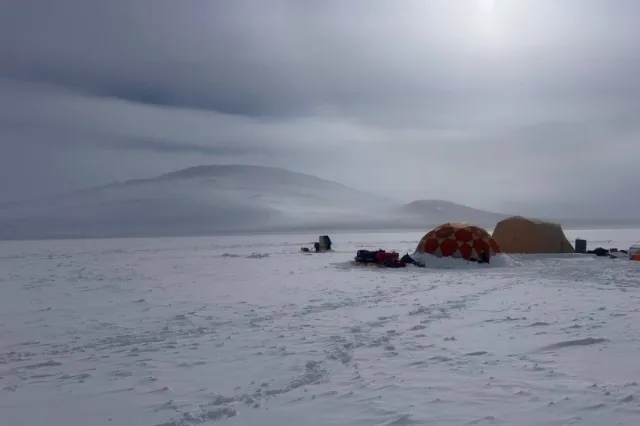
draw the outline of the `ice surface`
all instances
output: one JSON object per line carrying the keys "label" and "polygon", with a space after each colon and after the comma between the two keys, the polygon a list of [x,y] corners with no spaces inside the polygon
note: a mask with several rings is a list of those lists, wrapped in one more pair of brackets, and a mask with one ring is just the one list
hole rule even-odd
{"label": "ice surface", "polygon": [[[334,234],[335,253],[301,254],[300,248],[317,239],[317,235],[18,242],[0,243],[0,409],[2,424],[38,426],[101,425],[423,425],[636,425],[640,409],[640,362],[640,262],[577,255],[511,256],[502,264],[462,266],[444,262],[427,267],[389,270],[349,265],[358,247],[412,252],[422,234]],[[640,231],[568,231],[570,240],[579,235],[606,247],[640,240]]]}

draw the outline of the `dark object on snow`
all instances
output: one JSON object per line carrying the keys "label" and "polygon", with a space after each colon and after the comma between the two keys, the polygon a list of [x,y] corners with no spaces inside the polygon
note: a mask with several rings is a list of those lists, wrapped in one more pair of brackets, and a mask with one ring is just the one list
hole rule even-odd
{"label": "dark object on snow", "polygon": [[400,260],[400,261],[405,263],[406,264],[412,264],[418,267],[425,267],[425,264],[422,262],[417,261],[410,257],[408,253],[407,252]]}
{"label": "dark object on snow", "polygon": [[382,264],[386,266],[387,264],[395,261],[399,261],[399,254],[394,252],[387,252],[383,250],[382,250],[377,253],[377,262],[378,264]]}
{"label": "dark object on snow", "polygon": [[363,263],[366,265],[370,263],[392,268],[397,268],[406,267],[406,263],[400,260],[399,259],[399,254],[394,252],[387,252],[381,249],[377,251],[358,250],[355,259],[356,263]]}
{"label": "dark object on snow", "polygon": [[313,245],[313,250],[317,253],[331,251],[332,243],[331,239],[326,235],[319,237],[318,242],[314,242]]}
{"label": "dark object on snow", "polygon": [[587,250],[587,241],[584,239],[577,238],[575,241],[575,249],[576,253],[586,254]]}
{"label": "dark object on snow", "polygon": [[594,255],[600,257],[607,257],[611,259],[619,259],[624,254],[628,254],[627,250],[619,250],[615,248],[606,249],[602,247],[599,247],[593,250],[589,250],[585,253]]}
{"label": "dark object on snow", "polygon": [[608,256],[610,251],[601,247],[599,247],[593,250],[589,250],[587,253],[596,255],[597,256],[601,257]]}
{"label": "dark object on snow", "polygon": [[389,268],[402,268],[406,267],[406,264],[397,259],[388,259],[384,261],[383,261],[382,265]]}
{"label": "dark object on snow", "polygon": [[328,235],[324,235],[319,237],[319,244],[323,251],[329,251],[331,250],[332,242],[329,236]]}
{"label": "dark object on snow", "polygon": [[303,252],[310,252],[310,249],[306,247],[302,247],[301,250]]}
{"label": "dark object on snow", "polygon": [[369,263],[375,263],[377,260],[377,253],[383,250],[374,251],[364,250],[358,250],[355,259],[356,262],[368,264]]}

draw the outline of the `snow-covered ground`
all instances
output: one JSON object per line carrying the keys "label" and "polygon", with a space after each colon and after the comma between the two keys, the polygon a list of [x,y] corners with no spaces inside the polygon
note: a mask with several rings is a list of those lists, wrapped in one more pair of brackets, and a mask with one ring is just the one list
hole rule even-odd
{"label": "snow-covered ground", "polygon": [[[0,423],[13,426],[126,425],[423,425],[637,425],[640,412],[640,262],[575,255],[514,257],[502,267],[493,264],[454,269],[438,268],[395,270],[354,267],[348,263],[357,248],[412,250],[422,234],[333,235],[336,253],[303,255],[299,250],[318,236],[283,235],[279,236],[25,242],[0,243]],[[588,239],[592,248],[598,245],[623,248],[640,239],[640,230],[566,232],[572,241],[577,235]]]}

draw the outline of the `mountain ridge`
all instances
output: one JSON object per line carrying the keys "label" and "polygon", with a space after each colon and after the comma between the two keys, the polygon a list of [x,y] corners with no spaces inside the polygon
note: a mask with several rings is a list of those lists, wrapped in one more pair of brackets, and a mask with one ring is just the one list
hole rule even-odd
{"label": "mountain ridge", "polygon": [[238,165],[219,166],[213,165],[188,168],[144,179],[134,179],[75,191],[43,199],[0,206],[0,239],[132,237],[145,236],[207,235],[223,233],[267,231],[273,229],[303,229],[307,227],[347,227],[368,223],[375,228],[386,221],[377,216],[391,204],[390,200],[314,176],[273,167]]}
{"label": "mountain ridge", "polygon": [[[259,171],[271,176],[294,176],[305,182],[330,188],[337,188],[379,199],[391,203],[395,202],[390,198],[353,188],[338,182],[325,179],[312,175],[277,167],[239,164],[232,164],[228,165],[198,165],[160,174],[156,176],[123,180],[74,190],[58,194],[32,199],[0,203],[0,210],[4,208],[19,205],[26,205],[46,201],[56,201],[75,196],[95,193],[100,191],[142,185],[157,182],[165,182],[202,178],[222,178],[241,174],[241,172],[252,172]],[[249,173],[253,177],[261,177],[253,173]]]}
{"label": "mountain ridge", "polygon": [[297,177],[309,183],[321,184],[336,186],[359,192],[364,192],[359,190],[349,187],[341,183],[325,179],[312,175],[281,168],[267,166],[253,165],[232,164],[230,165],[202,165],[189,167],[175,171],[166,173],[153,177],[127,180],[118,184],[125,185],[145,183],[152,181],[179,179],[187,179],[209,177],[226,177],[236,175],[243,172],[261,172],[259,173],[252,173],[253,177],[257,175],[271,177],[285,177],[283,176]]}
{"label": "mountain ridge", "polygon": [[40,200],[0,205],[0,239],[102,238],[210,235],[242,233],[305,231],[331,232],[365,230],[427,230],[441,223],[464,221],[490,228],[511,214],[491,212],[444,200],[425,199],[403,204],[397,201],[315,176],[274,167],[245,165],[203,165],[183,169],[147,178],[135,179],[79,190]]}

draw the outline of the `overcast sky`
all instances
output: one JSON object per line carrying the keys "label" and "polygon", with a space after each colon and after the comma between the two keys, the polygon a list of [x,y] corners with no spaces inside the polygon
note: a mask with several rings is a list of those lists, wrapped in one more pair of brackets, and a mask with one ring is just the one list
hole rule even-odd
{"label": "overcast sky", "polygon": [[540,209],[558,205],[567,210],[640,208],[638,181],[640,150],[640,0],[261,0],[55,0],[2,0],[0,16],[0,202],[32,198],[125,179],[151,176],[193,165],[241,163],[280,166],[403,199],[441,198],[494,210],[521,208],[525,203]]}

